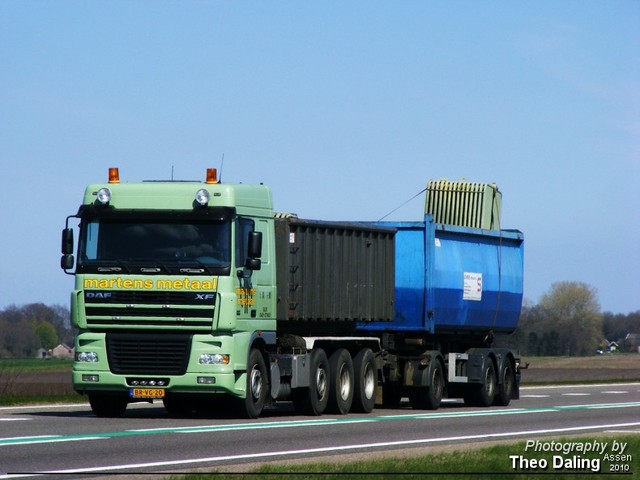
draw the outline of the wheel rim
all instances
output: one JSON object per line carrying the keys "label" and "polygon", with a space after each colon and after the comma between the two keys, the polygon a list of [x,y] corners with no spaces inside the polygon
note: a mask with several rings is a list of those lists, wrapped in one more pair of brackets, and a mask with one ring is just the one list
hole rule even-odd
{"label": "wheel rim", "polygon": [[340,391],[340,395],[343,401],[345,401],[350,397],[351,391],[351,379],[349,371],[346,365],[344,364],[340,368],[339,380],[340,384],[339,387]]}
{"label": "wheel rim", "polygon": [[364,392],[366,399],[370,399],[373,397],[375,389],[375,379],[373,370],[370,365],[367,365],[364,376]]}
{"label": "wheel rim", "polygon": [[486,392],[489,397],[493,396],[495,393],[495,377],[493,369],[489,368],[488,367],[485,379],[485,386]]}
{"label": "wheel rim", "polygon": [[443,378],[441,374],[439,369],[435,369],[432,380],[432,386],[435,399],[441,399],[443,394],[444,389],[444,385]]}
{"label": "wheel rim", "polygon": [[504,386],[504,390],[507,395],[511,395],[513,388],[514,381],[512,376],[510,367],[506,367],[505,369],[505,373],[503,381]]}
{"label": "wheel rim", "polygon": [[260,370],[257,365],[253,367],[251,373],[250,382],[250,386],[252,398],[256,401],[260,399],[262,394],[262,375]]}
{"label": "wheel rim", "polygon": [[326,396],[328,384],[327,383],[327,376],[325,368],[318,368],[316,372],[316,382],[317,396],[320,401]]}

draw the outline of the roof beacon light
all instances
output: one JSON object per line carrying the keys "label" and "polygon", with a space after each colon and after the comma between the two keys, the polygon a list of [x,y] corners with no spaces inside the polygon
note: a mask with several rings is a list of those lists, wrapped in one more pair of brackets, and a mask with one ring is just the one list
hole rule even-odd
{"label": "roof beacon light", "polygon": [[217,169],[213,168],[208,168],[206,172],[206,183],[209,184],[217,184],[218,182],[217,173]]}
{"label": "roof beacon light", "polygon": [[108,183],[120,183],[119,174],[119,169],[116,167],[110,167],[109,170]]}

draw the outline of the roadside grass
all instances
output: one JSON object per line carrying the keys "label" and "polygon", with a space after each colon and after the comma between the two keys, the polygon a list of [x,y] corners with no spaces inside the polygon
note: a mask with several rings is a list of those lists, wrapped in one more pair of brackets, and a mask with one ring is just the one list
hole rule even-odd
{"label": "roadside grass", "polygon": [[0,359],[0,405],[4,406],[46,403],[63,403],[76,402],[82,397],[74,393],[71,384],[71,373],[73,361],[66,359]]}
{"label": "roadside grass", "polygon": [[0,372],[4,371],[11,372],[58,371],[71,371],[73,363],[73,360],[69,359],[51,359],[47,360],[41,359],[4,359],[0,358]]}
{"label": "roadside grass", "polygon": [[54,394],[48,395],[45,394],[41,395],[0,395],[0,406],[18,406],[27,405],[50,404],[58,404],[86,402],[86,398],[79,394]]}
{"label": "roadside grass", "polygon": [[614,369],[640,369],[640,354],[634,353],[614,353],[616,354],[597,355],[586,357],[544,357],[525,356],[521,358],[522,364],[529,363],[529,369],[544,369],[548,368],[561,369],[591,369],[595,368]]}
{"label": "roadside grass", "polygon": [[[207,473],[191,473],[187,475],[170,476],[170,480],[204,480],[226,478],[237,480],[256,480],[280,478],[319,480],[338,478],[356,480],[400,478],[410,480],[443,478],[448,479],[512,479],[523,480],[544,478],[560,478],[568,480],[581,480],[585,478],[604,478],[616,474],[623,474],[628,478],[640,478],[640,434],[621,434],[610,436],[551,439],[540,439],[542,443],[554,442],[563,444],[578,443],[608,442],[605,453],[559,452],[534,452],[532,448],[526,449],[526,442],[494,445],[490,447],[450,450],[412,457],[400,457],[369,461],[297,464],[293,465],[273,464],[262,466],[249,472],[236,473],[220,469]],[[614,454],[612,445],[614,440],[619,444],[628,443],[624,453],[633,457],[625,461],[605,460],[605,454]],[[579,469],[565,468],[554,468],[554,456],[567,461],[576,456],[585,461],[584,468]],[[521,457],[526,460],[546,460],[547,468],[531,469],[520,468],[519,460],[512,457]],[[591,471],[590,466],[600,467],[598,472]],[[586,465],[588,459],[590,467]]]}

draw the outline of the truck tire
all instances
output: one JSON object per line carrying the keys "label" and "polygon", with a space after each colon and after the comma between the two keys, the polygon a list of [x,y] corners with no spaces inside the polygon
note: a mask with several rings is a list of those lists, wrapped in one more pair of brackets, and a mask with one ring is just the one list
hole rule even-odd
{"label": "truck tire", "polygon": [[439,408],[444,394],[445,383],[442,366],[439,360],[433,359],[430,364],[429,369],[429,379],[430,385],[412,388],[410,392],[409,397],[412,408],[424,410],[435,410]]}
{"label": "truck tire", "polygon": [[466,393],[464,399],[466,405],[480,407],[488,407],[492,405],[496,394],[497,379],[493,362],[491,359],[487,359],[484,366],[482,374],[482,383],[469,385]]}
{"label": "truck tire", "polygon": [[89,400],[92,411],[97,417],[114,418],[122,416],[126,410],[128,403],[128,398],[122,395],[108,394],[89,394]]}
{"label": "truck tire", "polygon": [[499,406],[508,406],[512,398],[515,385],[515,376],[511,360],[507,359],[503,363],[499,378],[500,380],[497,389],[493,404]]}
{"label": "truck tire", "polygon": [[294,406],[297,412],[301,414],[318,416],[323,414],[326,409],[329,398],[329,380],[330,374],[329,363],[325,351],[319,348],[311,351],[310,356],[309,387],[305,388],[298,388],[293,390],[292,395]]}
{"label": "truck tire", "polygon": [[261,352],[257,349],[252,349],[250,353],[247,365],[247,379],[246,396],[243,403],[245,416],[249,418],[258,418],[262,412],[264,407],[267,395],[269,391],[267,370],[264,358]]}
{"label": "truck tire", "polygon": [[329,369],[329,399],[328,408],[332,413],[336,413],[344,415],[349,413],[353,402],[354,394],[354,369],[352,357],[347,349],[337,349],[331,356],[329,360],[330,371]]}
{"label": "truck tire", "polygon": [[371,349],[365,348],[360,350],[354,359],[354,371],[355,375],[354,384],[354,401],[351,410],[363,413],[369,413],[374,409],[377,395],[377,379],[375,357]]}

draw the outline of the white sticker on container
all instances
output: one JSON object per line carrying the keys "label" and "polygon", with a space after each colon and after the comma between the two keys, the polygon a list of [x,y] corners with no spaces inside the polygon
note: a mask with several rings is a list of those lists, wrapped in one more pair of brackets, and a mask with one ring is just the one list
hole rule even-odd
{"label": "white sticker on container", "polygon": [[440,246],[441,248],[441,242],[439,238],[435,238],[435,247],[439,248]]}
{"label": "white sticker on container", "polygon": [[464,272],[463,300],[480,301],[482,300],[482,273]]}
{"label": "white sticker on container", "polygon": [[290,232],[289,238],[289,242],[290,244],[294,244],[295,242],[295,234],[294,232]]}

